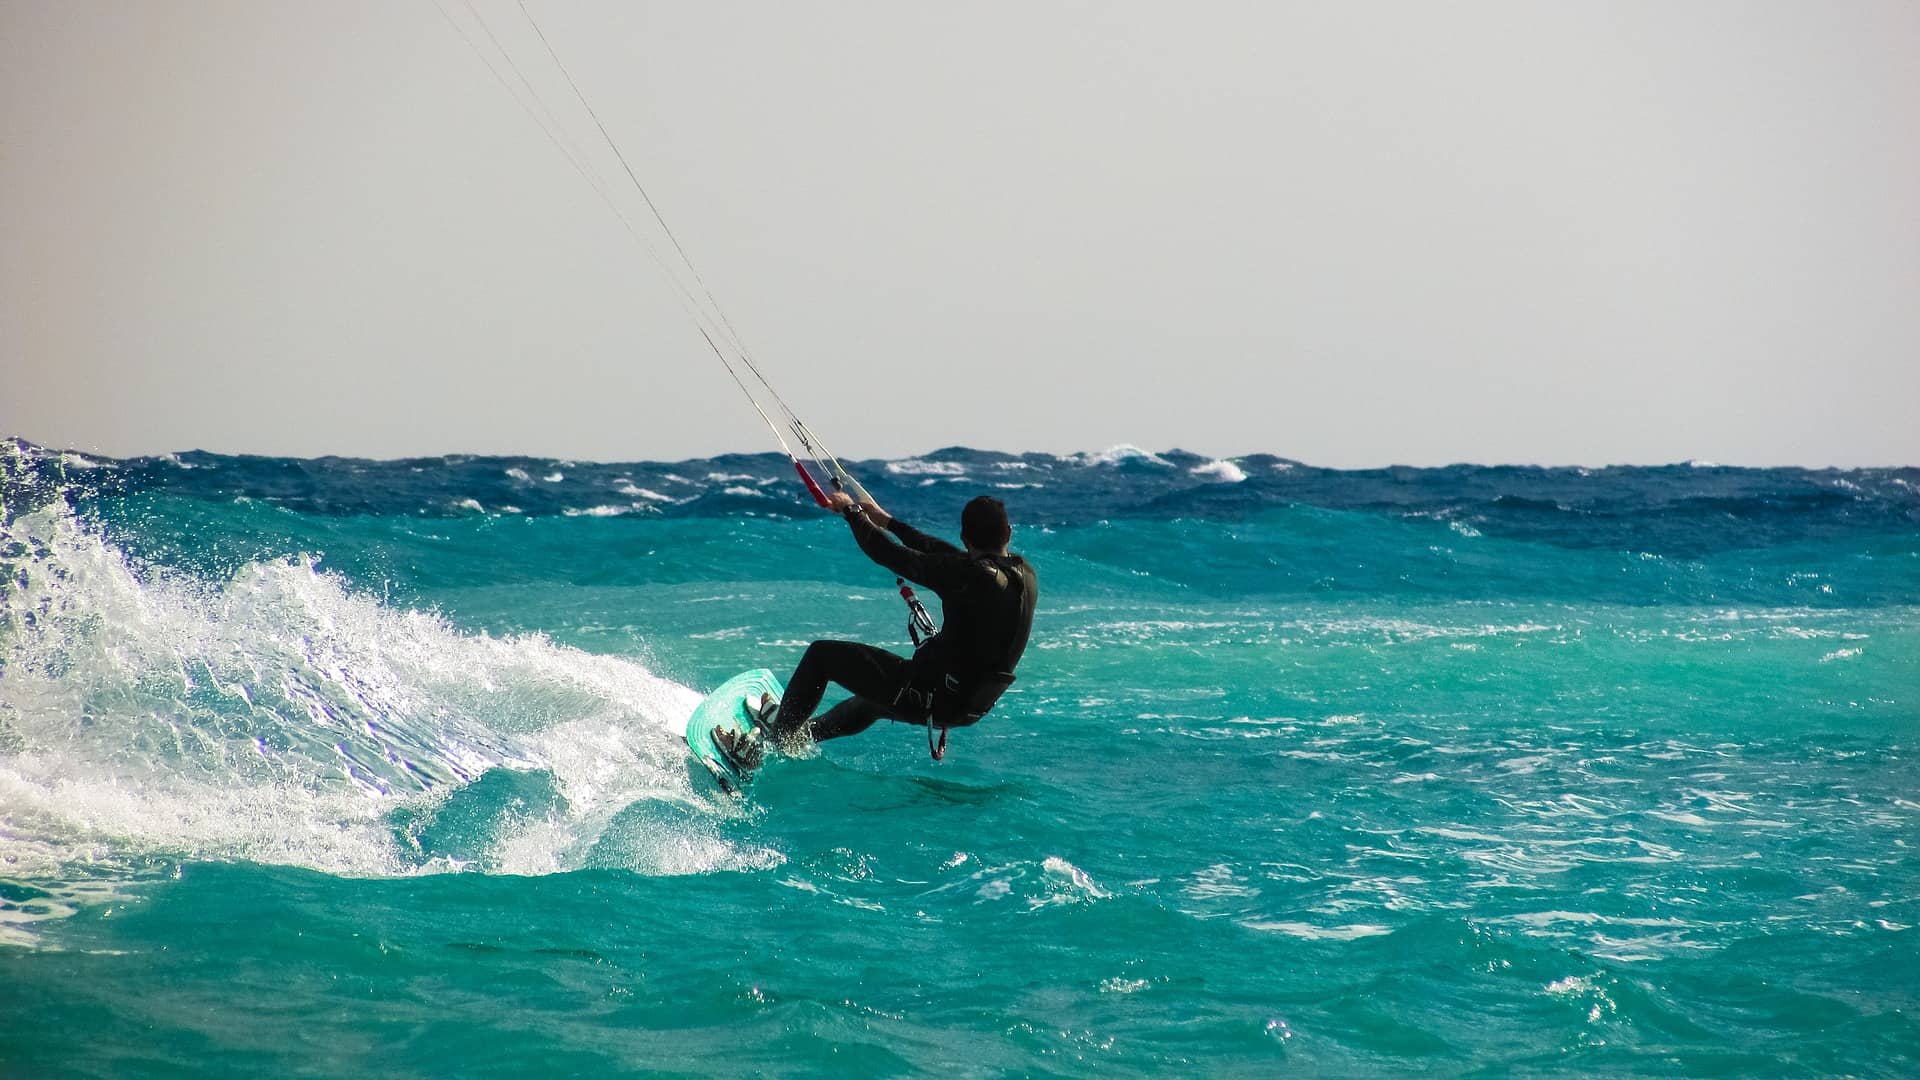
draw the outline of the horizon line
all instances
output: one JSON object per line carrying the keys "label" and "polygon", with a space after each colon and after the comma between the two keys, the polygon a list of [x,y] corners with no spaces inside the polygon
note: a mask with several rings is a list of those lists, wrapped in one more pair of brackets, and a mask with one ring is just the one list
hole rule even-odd
{"label": "horizon line", "polygon": [[[1239,454],[1213,455],[1177,447],[1152,452],[1132,443],[1118,443],[1103,449],[1063,453],[1041,450],[1015,451],[955,444],[901,456],[839,455],[846,461],[891,463],[933,459],[943,454],[958,452],[1017,458],[1037,455],[1064,461],[1083,459],[1084,464],[1116,463],[1134,457],[1173,466],[1164,458],[1178,456],[1206,463],[1241,463],[1257,459],[1326,472],[1374,472],[1398,469],[1441,470],[1449,468],[1571,470],[1649,469],[1673,468],[1763,470],[1795,469],[1810,472],[1896,471],[1920,468],[1912,464],[1849,465],[1788,463],[1752,464],[1690,458],[1677,461],[1584,463],[1500,462],[1458,460],[1435,464],[1392,462],[1377,465],[1327,466],[1269,451],[1251,451]],[[713,454],[682,457],[608,459],[577,455],[546,455],[517,452],[450,451],[441,453],[376,456],[331,453],[296,455],[189,448],[118,456],[91,449],[52,447],[20,435],[6,434],[0,440],[15,447],[24,446],[51,453],[120,462],[174,458],[187,453],[221,457],[313,461],[333,460],[395,463],[465,459],[521,459],[545,462],[602,465],[660,464],[672,465],[730,457],[787,456],[777,450],[729,450]]]}

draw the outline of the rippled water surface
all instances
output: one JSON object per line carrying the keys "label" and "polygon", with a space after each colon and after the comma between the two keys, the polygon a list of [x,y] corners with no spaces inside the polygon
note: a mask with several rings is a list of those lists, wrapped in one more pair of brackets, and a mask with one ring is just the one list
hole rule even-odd
{"label": "rippled water surface", "polygon": [[1044,588],[1032,649],[1003,707],[933,764],[918,730],[885,727],[767,767],[745,803],[723,799],[689,768],[674,730],[701,691],[748,665],[787,669],[812,637],[857,637],[906,648],[897,598],[834,522],[809,514],[768,457],[625,465],[473,458],[391,463],[211,457],[103,462],[21,446],[7,452],[0,497],[0,1073],[26,1075],[850,1073],[1609,1073],[1903,1076],[1920,1071],[1920,766],[1920,474],[1912,470],[1320,470],[1264,456],[1227,462],[1125,451],[1068,458],[959,452],[855,466],[896,512],[938,529],[979,489],[1006,496]]}

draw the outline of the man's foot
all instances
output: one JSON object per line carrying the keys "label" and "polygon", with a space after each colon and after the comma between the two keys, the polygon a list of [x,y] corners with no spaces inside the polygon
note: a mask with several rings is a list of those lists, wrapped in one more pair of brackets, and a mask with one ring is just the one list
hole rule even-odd
{"label": "man's foot", "polygon": [[728,765],[735,771],[742,774],[750,773],[760,765],[764,757],[765,745],[757,729],[743,734],[728,728],[716,728],[712,733],[713,741]]}
{"label": "man's foot", "polygon": [[771,694],[763,693],[757,703],[750,698],[742,703],[753,722],[753,734],[768,743],[778,743],[777,724],[780,708],[779,703]]}

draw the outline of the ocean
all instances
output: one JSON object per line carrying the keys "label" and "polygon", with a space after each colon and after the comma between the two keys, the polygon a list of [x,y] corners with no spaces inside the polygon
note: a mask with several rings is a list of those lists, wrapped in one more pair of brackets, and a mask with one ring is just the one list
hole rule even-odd
{"label": "ocean", "polygon": [[113,461],[14,441],[0,445],[0,1076],[1201,1075],[1916,1075],[1920,1067],[1920,469],[1443,467],[1336,471],[1262,454],[1225,460],[1128,448],[1071,456],[955,450],[848,466],[899,517],[951,536],[967,497],[1001,495],[1042,585],[1032,645],[1001,707],[931,762],[921,729],[890,725],[770,764],[740,802],[694,771],[674,730],[703,692],[746,667],[788,672],[809,639],[842,636],[909,650],[894,585],[768,454],[621,464],[471,456],[389,461],[182,454]]}

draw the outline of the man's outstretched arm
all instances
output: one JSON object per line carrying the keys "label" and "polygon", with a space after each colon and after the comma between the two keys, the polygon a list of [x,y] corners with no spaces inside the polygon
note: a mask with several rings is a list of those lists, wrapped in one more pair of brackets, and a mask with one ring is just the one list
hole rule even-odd
{"label": "man's outstretched arm", "polygon": [[[959,549],[896,522],[883,510],[871,502],[858,504],[844,494],[836,492],[829,497],[829,508],[844,513],[861,549],[873,561],[900,576],[937,591],[948,583],[951,577],[950,556],[959,554]],[[929,544],[926,549],[895,542],[888,532],[898,535],[901,529]]]}
{"label": "man's outstretched arm", "polygon": [[870,498],[859,503],[874,523],[890,532],[909,548],[922,553],[958,555],[963,553],[961,549],[939,538],[924,533],[894,517]]}
{"label": "man's outstretched arm", "polygon": [[944,540],[924,533],[888,514],[883,526],[909,548],[924,553],[957,555],[962,553],[961,549]]}
{"label": "man's outstretched arm", "polygon": [[927,554],[962,555],[962,549],[942,539],[922,532],[896,518],[870,498],[856,502],[849,496],[837,492],[828,498],[830,507],[844,511],[844,507],[860,506],[872,522],[897,538],[907,547],[915,551]]}

